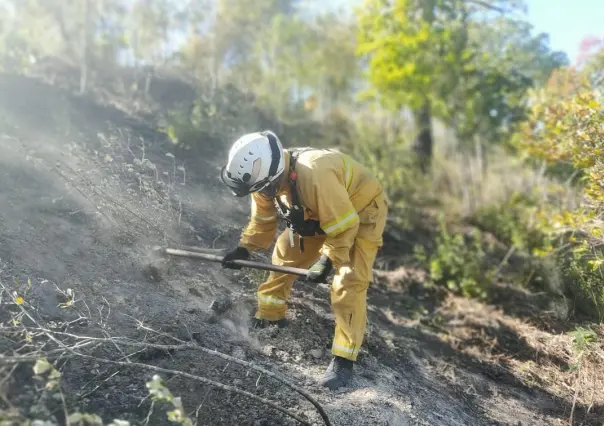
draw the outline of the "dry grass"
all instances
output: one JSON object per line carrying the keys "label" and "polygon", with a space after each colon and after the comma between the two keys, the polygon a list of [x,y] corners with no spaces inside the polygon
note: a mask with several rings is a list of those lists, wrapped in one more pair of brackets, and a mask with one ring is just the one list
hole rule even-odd
{"label": "dry grass", "polygon": [[484,206],[500,204],[510,200],[515,195],[525,195],[536,196],[544,204],[572,209],[578,205],[579,195],[568,183],[562,184],[555,181],[545,175],[545,169],[535,170],[527,167],[519,159],[506,154],[503,149],[497,148],[485,155],[479,152],[465,153],[453,148],[441,147],[435,154],[434,174],[430,183],[431,190],[446,207],[449,215],[468,217]]}
{"label": "dry grass", "polygon": [[[525,323],[518,322],[515,329],[521,337],[525,339],[535,351],[537,357],[543,357],[543,362],[528,361],[523,363],[516,360],[511,360],[510,364],[521,378],[526,380],[537,379],[552,393],[562,397],[573,397],[573,404],[581,404],[590,407],[604,403],[604,373],[602,366],[604,359],[604,324],[594,325],[592,329],[597,334],[597,340],[584,348],[580,348],[575,337],[568,334],[558,334],[554,335],[540,331]],[[569,369],[564,369],[550,361],[553,357],[567,361],[569,365]]]}
{"label": "dry grass", "polygon": [[400,288],[400,283],[405,282],[424,283],[427,278],[427,273],[425,270],[406,267],[400,267],[390,271],[374,270],[374,276],[379,279],[384,281],[386,283],[387,287],[391,289]]}
{"label": "dry grass", "polygon": [[502,367],[527,386],[540,388],[551,394],[567,400],[572,400],[574,405],[586,406],[589,413],[590,408],[604,404],[604,371],[602,367],[604,360],[604,325],[600,324],[591,327],[596,337],[595,341],[582,347],[569,332],[553,333],[541,330],[528,320],[506,315],[502,308],[451,295],[440,308],[439,313],[444,319],[433,325],[438,329],[440,337],[456,349],[484,363]]}

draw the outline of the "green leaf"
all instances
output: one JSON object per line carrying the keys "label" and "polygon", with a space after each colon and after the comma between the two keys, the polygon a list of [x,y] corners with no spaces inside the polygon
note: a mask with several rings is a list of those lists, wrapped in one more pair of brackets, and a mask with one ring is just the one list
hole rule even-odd
{"label": "green leaf", "polygon": [[54,369],[53,365],[45,358],[42,358],[37,360],[33,368],[34,374],[39,375],[41,375],[49,371]]}

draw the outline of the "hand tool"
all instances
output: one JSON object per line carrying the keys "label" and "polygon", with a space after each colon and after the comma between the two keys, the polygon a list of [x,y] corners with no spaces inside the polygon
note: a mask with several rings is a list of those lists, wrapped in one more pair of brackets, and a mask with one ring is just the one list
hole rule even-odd
{"label": "hand tool", "polygon": [[[210,253],[218,250],[192,247],[188,246],[183,246],[189,249],[181,249],[166,247],[157,247],[153,249],[155,253],[160,254],[191,258],[196,259],[205,260],[218,263],[222,263],[223,257],[215,254]],[[248,260],[235,260],[228,262],[236,265],[261,270],[272,271],[305,277],[308,275],[308,270],[304,269],[270,264]]]}

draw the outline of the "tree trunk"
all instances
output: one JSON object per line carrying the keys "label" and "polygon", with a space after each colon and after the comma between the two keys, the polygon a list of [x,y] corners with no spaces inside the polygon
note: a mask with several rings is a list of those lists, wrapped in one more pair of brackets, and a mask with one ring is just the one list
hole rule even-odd
{"label": "tree trunk", "polygon": [[152,80],[154,76],[155,72],[154,66],[152,65],[147,66],[149,67],[145,67],[146,73],[145,78],[144,93],[145,99],[149,96]]}
{"label": "tree trunk", "polygon": [[80,94],[84,94],[86,92],[88,79],[89,57],[89,43],[90,21],[90,0],[83,0],[84,4],[82,34],[82,40],[80,60],[80,86],[79,90]]}
{"label": "tree trunk", "polygon": [[418,129],[418,133],[414,145],[414,150],[417,156],[421,171],[425,174],[429,173],[430,169],[433,151],[432,119],[431,112],[431,104],[427,100],[423,107],[414,113],[415,122]]}
{"label": "tree trunk", "polygon": [[479,164],[479,170],[482,177],[486,176],[488,169],[488,161],[487,150],[484,144],[481,136],[477,136],[475,139],[475,153],[477,160]]}
{"label": "tree trunk", "polygon": [[[418,160],[421,171],[425,174],[430,173],[433,149],[432,120],[432,112],[430,99],[426,99],[423,105],[419,110],[414,112],[415,121],[418,131],[414,147]],[[428,0],[424,2],[422,17],[427,24],[432,25],[435,19],[436,0]]]}

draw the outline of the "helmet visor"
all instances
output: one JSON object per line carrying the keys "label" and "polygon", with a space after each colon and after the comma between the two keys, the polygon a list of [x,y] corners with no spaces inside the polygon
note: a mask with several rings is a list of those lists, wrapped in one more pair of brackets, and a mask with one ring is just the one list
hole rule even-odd
{"label": "helmet visor", "polygon": [[226,166],[223,166],[220,176],[223,183],[228,186],[231,191],[235,196],[239,197],[243,197],[257,191],[262,189],[270,182],[268,177],[251,185],[239,180],[235,180],[229,177],[226,170]]}
{"label": "helmet visor", "polygon": [[221,171],[220,177],[223,183],[228,186],[231,191],[235,196],[240,197],[245,196],[249,194],[249,186],[243,182],[239,182],[232,179],[227,176],[226,166],[224,166]]}

